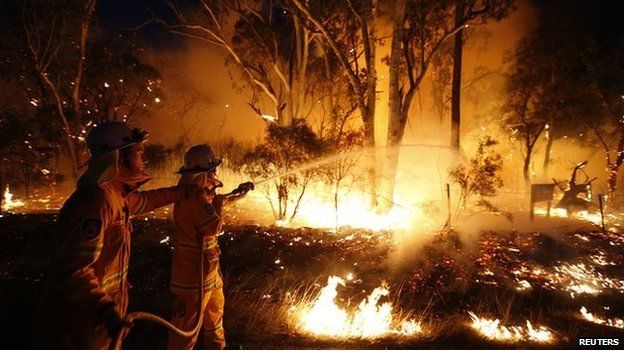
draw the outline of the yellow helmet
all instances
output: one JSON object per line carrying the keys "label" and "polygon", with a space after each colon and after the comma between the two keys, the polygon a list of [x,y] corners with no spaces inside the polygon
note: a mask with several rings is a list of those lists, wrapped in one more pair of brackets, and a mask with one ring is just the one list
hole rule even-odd
{"label": "yellow helmet", "polygon": [[193,173],[214,171],[223,161],[215,156],[210,146],[206,144],[200,144],[192,147],[187,151],[184,157],[184,165],[179,169],[178,173]]}
{"label": "yellow helmet", "polygon": [[148,132],[140,128],[131,128],[127,123],[119,121],[103,122],[92,129],[91,129],[86,139],[86,143],[90,154],[90,159],[101,157],[114,151],[122,149],[143,141],[147,139]]}

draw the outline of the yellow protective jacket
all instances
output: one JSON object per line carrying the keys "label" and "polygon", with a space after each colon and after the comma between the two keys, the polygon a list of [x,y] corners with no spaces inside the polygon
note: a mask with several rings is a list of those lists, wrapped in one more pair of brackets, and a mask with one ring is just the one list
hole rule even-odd
{"label": "yellow protective jacket", "polygon": [[59,214],[55,253],[48,286],[41,301],[37,322],[35,343],[43,347],[79,348],[94,349],[108,348],[110,343],[101,314],[113,305],[122,316],[127,310],[129,285],[127,279],[130,251],[132,226],[130,220],[130,215],[148,212],[154,209],[183,199],[185,191],[181,186],[139,192],[134,190],[150,179],[125,179],[119,175],[114,179],[99,185],[79,186],[64,204]]}
{"label": "yellow protective jacket", "polygon": [[222,222],[220,217],[207,194],[204,192],[198,196],[191,197],[181,202],[175,203],[174,208],[175,233],[171,277],[171,291],[175,294],[197,294],[199,290],[200,261],[203,250],[203,278],[204,290],[221,287],[221,279],[219,269],[219,259],[220,251],[217,240],[217,234],[221,231]]}

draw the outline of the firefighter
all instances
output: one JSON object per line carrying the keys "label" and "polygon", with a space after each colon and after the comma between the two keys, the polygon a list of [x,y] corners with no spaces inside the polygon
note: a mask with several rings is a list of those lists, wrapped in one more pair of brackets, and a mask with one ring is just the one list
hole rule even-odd
{"label": "firefighter", "polygon": [[192,330],[201,317],[202,328],[192,337],[185,338],[170,332],[168,345],[168,349],[193,349],[200,331],[202,335],[203,347],[207,349],[223,349],[225,345],[225,336],[222,322],[224,305],[223,285],[219,266],[220,250],[217,241],[217,234],[221,231],[222,221],[221,210],[225,204],[240,198],[253,189],[253,183],[243,183],[229,194],[217,195],[215,190],[223,185],[217,178],[217,168],[222,162],[216,157],[208,145],[202,144],[190,148],[185,155],[184,163],[179,172],[181,174],[180,185],[196,185],[202,188],[201,195],[174,204],[175,232],[171,279],[171,291],[173,295],[172,312],[172,323],[182,330]]}
{"label": "firefighter", "polygon": [[124,122],[106,122],[93,128],[87,136],[87,144],[90,154],[87,171],[78,180],[77,187],[60,210],[53,262],[47,286],[40,302],[35,330],[35,343],[43,348],[86,349],[107,349],[125,323],[123,317],[127,310],[129,284],[127,278],[130,250],[132,226],[130,220],[131,215],[144,213],[191,196],[197,190],[178,186],[147,191],[136,190],[151,179],[144,173],[144,143],[148,133],[138,128],[132,129]]}

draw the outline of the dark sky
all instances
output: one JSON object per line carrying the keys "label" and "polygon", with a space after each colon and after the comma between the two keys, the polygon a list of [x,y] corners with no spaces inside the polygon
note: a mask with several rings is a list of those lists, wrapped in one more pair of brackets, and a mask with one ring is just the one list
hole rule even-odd
{"label": "dark sky", "polygon": [[604,40],[611,41],[624,39],[624,1],[619,0],[533,0],[539,10],[539,20],[542,25],[550,28],[554,27],[559,29],[580,30],[601,41]]}
{"label": "dark sky", "polygon": [[[98,18],[104,29],[108,34],[125,33],[131,33],[131,29],[151,19],[153,14],[171,21],[171,14],[164,2],[160,0],[107,0],[98,2],[97,9]],[[183,45],[183,41],[180,37],[170,33],[160,25],[151,22],[135,32],[140,45],[156,49],[163,48],[169,49]]]}
{"label": "dark sky", "polygon": [[[624,0],[532,0],[539,12],[539,22],[544,26],[549,27],[554,26],[559,28],[580,29],[602,41],[624,40]],[[167,19],[170,14],[167,7],[162,0],[108,0],[98,2],[98,16],[106,31],[110,34],[126,30],[150,19],[154,13]],[[157,24],[149,24],[137,32],[139,43],[144,46],[155,48],[174,48],[182,44],[182,39],[171,34]]]}

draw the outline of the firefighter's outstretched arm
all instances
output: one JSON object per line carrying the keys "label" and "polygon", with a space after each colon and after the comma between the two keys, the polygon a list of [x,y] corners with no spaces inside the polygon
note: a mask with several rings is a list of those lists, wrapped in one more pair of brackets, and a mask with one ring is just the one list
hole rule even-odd
{"label": "firefighter's outstretched arm", "polygon": [[168,205],[172,203],[181,201],[187,198],[194,196],[199,187],[178,185],[171,187],[157,189],[145,191],[139,191],[133,192],[127,196],[128,206],[131,214],[135,215],[149,212],[155,209]]}
{"label": "firefighter's outstretched arm", "polygon": [[216,208],[219,209],[216,211],[220,214],[222,206],[240,199],[244,197],[249,191],[254,190],[254,184],[251,182],[244,182],[246,183],[241,183],[238,187],[229,193],[225,194],[216,195],[214,202]]}

